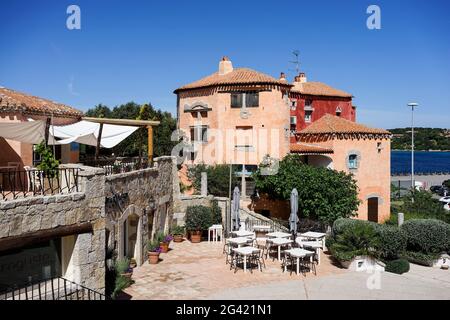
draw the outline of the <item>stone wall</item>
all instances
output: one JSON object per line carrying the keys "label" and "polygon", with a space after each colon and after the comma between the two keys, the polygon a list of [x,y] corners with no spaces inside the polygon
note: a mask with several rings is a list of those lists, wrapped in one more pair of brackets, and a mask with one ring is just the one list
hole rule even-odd
{"label": "stone wall", "polygon": [[105,248],[105,222],[104,193],[105,179],[103,170],[89,167],[77,166],[80,170],[79,177],[79,192],[47,196],[38,196],[3,202],[0,202],[0,240],[12,240],[16,238],[26,240],[26,235],[38,237],[43,234],[49,235],[56,234],[65,228],[78,226],[87,223],[92,226],[92,232],[77,235],[70,263],[71,267],[68,274],[63,275],[68,279],[90,288],[103,292],[105,284],[105,270],[104,266]]}
{"label": "stone wall", "polygon": [[[119,258],[132,253],[126,252],[127,242],[136,241],[135,256],[137,264],[140,265],[145,262],[147,253],[146,246],[149,239],[153,239],[158,232],[169,232],[173,217],[173,196],[179,188],[175,157],[169,157],[154,158],[154,167],[142,170],[108,176],[106,178],[105,192],[106,198],[106,225],[109,235],[108,244],[114,247]],[[135,235],[126,235],[127,224],[132,218],[138,221]]]}

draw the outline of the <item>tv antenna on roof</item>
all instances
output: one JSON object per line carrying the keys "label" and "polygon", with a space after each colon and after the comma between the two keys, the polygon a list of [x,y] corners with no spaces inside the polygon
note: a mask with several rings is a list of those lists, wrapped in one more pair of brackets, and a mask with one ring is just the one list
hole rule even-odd
{"label": "tv antenna on roof", "polygon": [[292,51],[292,53],[294,56],[294,60],[289,62],[295,65],[295,70],[291,69],[288,70],[292,71],[295,71],[297,76],[299,74],[300,70],[299,54],[300,54],[299,50],[296,50]]}

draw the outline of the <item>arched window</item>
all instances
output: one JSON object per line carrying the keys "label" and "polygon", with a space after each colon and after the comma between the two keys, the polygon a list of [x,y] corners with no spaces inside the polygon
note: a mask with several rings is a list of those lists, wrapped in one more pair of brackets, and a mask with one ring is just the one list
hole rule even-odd
{"label": "arched window", "polygon": [[342,112],[342,109],[338,106],[336,109],[335,113],[337,114],[335,115],[340,117]]}
{"label": "arched window", "polygon": [[358,155],[356,154],[350,154],[348,157],[348,168],[351,169],[357,169],[358,167]]}

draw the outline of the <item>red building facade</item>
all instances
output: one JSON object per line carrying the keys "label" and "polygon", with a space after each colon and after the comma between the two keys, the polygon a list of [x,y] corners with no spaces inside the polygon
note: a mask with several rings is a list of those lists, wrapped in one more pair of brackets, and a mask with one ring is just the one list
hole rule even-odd
{"label": "red building facade", "polygon": [[[316,121],[326,114],[335,115],[347,120],[356,122],[356,108],[352,104],[352,95],[319,82],[308,82],[304,73],[300,73],[295,79],[290,94],[291,107],[290,116],[290,128],[292,133],[300,131],[306,128],[312,123]],[[290,142],[296,142],[293,136]]]}

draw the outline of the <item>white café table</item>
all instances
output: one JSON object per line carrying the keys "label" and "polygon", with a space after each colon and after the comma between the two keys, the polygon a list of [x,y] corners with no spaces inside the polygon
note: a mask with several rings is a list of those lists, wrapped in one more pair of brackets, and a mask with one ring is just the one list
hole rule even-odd
{"label": "white caf\u00e9 table", "polygon": [[245,237],[238,237],[234,238],[231,238],[227,239],[228,242],[236,245],[239,247],[240,247],[249,243],[249,239]]}
{"label": "white caf\u00e9 table", "polygon": [[324,244],[324,239],[326,235],[325,233],[316,232],[308,231],[308,232],[297,235],[300,237],[302,237],[314,240],[321,240],[322,242],[322,249],[324,249],[325,243]]}
{"label": "white caf\u00e9 table", "polygon": [[[310,260],[312,260],[312,256],[314,253],[314,252],[303,249],[298,248],[295,248],[291,249],[285,251],[295,258],[296,258],[296,274],[299,275],[299,259],[305,257],[310,256]],[[286,264],[284,267],[284,271],[288,270],[287,269]],[[310,269],[310,272],[312,272],[312,269]]]}
{"label": "white caf\u00e9 table", "polygon": [[231,233],[237,236],[238,237],[249,237],[254,235],[254,233],[246,230],[239,230],[237,231],[232,231]]}
{"label": "white caf\u00e9 table", "polygon": [[266,236],[270,238],[287,238],[291,236],[291,234],[290,233],[282,232],[271,232],[273,233],[268,233]]}
{"label": "white caf\u00e9 table", "polygon": [[247,257],[253,253],[257,251],[259,251],[259,249],[252,247],[251,247],[247,246],[249,247],[244,247],[234,248],[233,251],[243,256],[244,260],[244,273],[246,272],[247,268]]}
{"label": "white caf\u00e9 table", "polygon": [[281,259],[281,246],[289,244],[293,242],[292,240],[284,238],[271,238],[273,239],[268,239],[272,244],[277,246],[278,248],[278,261],[282,260]]}
{"label": "white caf\u00e9 table", "polygon": [[303,248],[303,247],[308,248],[314,249],[317,255],[318,259],[317,263],[320,265],[320,250],[322,249],[323,245],[321,241],[301,241],[301,239],[297,238],[296,241],[299,246]]}

